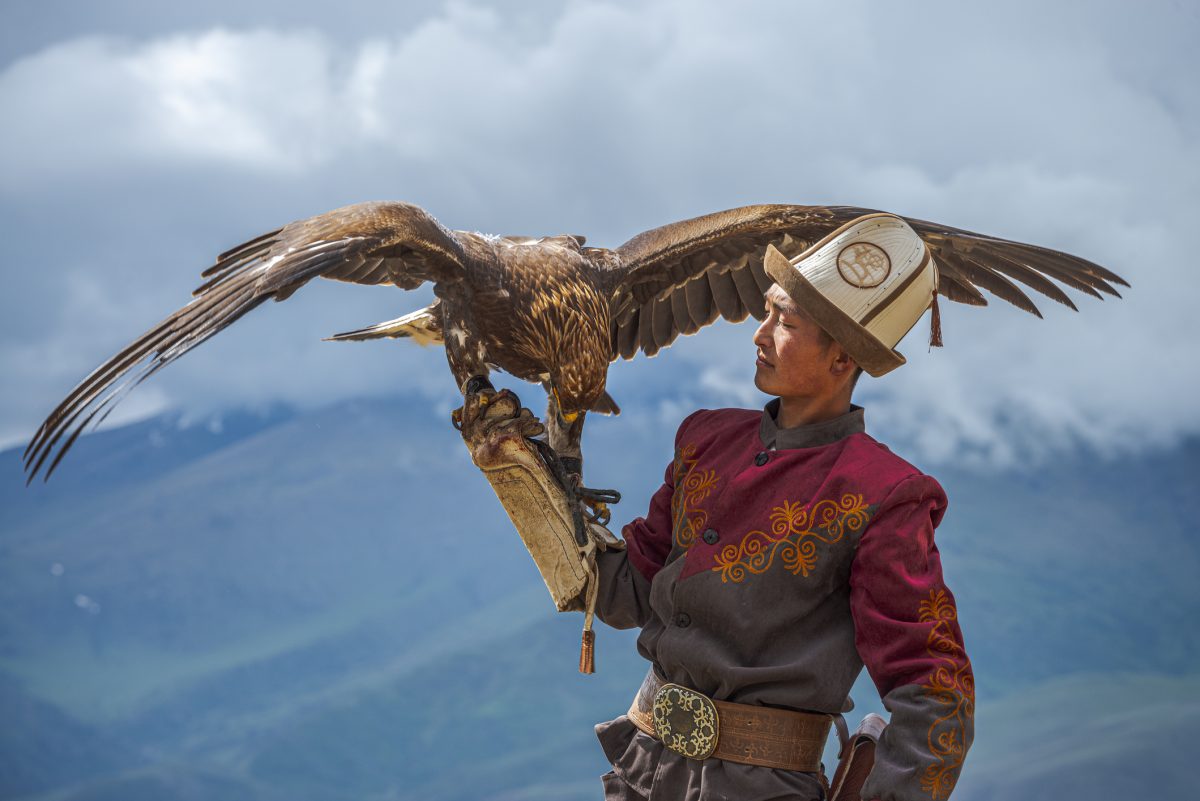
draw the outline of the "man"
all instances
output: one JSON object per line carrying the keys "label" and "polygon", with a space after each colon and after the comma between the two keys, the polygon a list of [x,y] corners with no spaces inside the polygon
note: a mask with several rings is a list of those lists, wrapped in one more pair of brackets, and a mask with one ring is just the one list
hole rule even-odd
{"label": "man", "polygon": [[767,318],[755,332],[757,388],[776,397],[761,413],[735,409],[701,410],[684,419],[676,436],[675,456],[646,514],[623,528],[625,547],[610,547],[595,555],[589,603],[603,621],[618,628],[641,627],[638,648],[652,666],[628,713],[596,728],[614,770],[604,777],[606,799],[714,799],[815,801],[826,797],[819,761],[832,718],[850,709],[849,690],[865,664],[892,716],[877,745],[874,767],[862,790],[862,798],[902,801],[948,797],[973,736],[973,678],[933,535],[948,503],[940,485],[865,433],[864,410],[850,401],[860,368],[879,376],[905,362],[894,346],[933,302],[937,272],[921,239],[899,217],[877,214],[854,220],[790,262],[769,248],[765,270],[777,282],[766,292]]}

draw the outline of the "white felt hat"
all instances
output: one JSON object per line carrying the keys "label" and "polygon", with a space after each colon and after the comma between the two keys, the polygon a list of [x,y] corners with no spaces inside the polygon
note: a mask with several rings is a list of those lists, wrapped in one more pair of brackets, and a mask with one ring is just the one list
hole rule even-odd
{"label": "white felt hat", "polygon": [[939,273],[926,244],[904,220],[891,214],[875,213],[860,217],[837,229],[790,261],[772,246],[768,247],[764,265],[766,273],[871,376],[880,376],[905,363],[905,358],[894,348],[935,300]]}

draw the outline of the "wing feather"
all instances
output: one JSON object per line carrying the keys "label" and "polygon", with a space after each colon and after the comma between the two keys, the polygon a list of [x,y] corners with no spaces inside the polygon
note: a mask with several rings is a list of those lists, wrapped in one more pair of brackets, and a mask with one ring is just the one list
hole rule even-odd
{"label": "wing feather", "polygon": [[1108,281],[1129,287],[1129,283],[1122,277],[1100,265],[1085,259],[1058,251],[1031,244],[1006,240],[997,240],[1005,243],[1010,249],[1025,253],[1027,258],[1036,262],[1041,259],[1045,259],[1057,262],[1062,266],[1072,272],[1076,272],[1089,277]]}
{"label": "wing feather", "polygon": [[939,293],[951,300],[969,305],[980,306],[988,306],[987,300],[971,282],[953,265],[948,263],[938,262],[939,276]]}
{"label": "wing feather", "polygon": [[730,273],[743,306],[751,316],[760,321],[765,319],[766,314],[763,294],[754,278],[752,271],[746,265],[738,269],[732,269]]}
{"label": "wing feather", "polygon": [[653,311],[654,301],[652,300],[642,305],[638,318],[638,329],[639,347],[648,358],[654,356],[658,350],[653,331],[654,327],[654,316]]}
{"label": "wing feather", "polygon": [[977,286],[988,290],[993,294],[1038,317],[1042,317],[1041,313],[1025,293],[1004,276],[989,269],[969,258],[959,257],[952,263],[963,276]]}
{"label": "wing feather", "polygon": [[658,349],[666,347],[673,341],[677,333],[669,295],[653,302],[653,337]]}
{"label": "wing feather", "polygon": [[742,304],[732,277],[728,270],[711,269],[706,274],[715,304],[723,318],[733,323],[738,323],[745,319],[748,313],[746,309]]}
{"label": "wing feather", "polygon": [[636,309],[632,317],[620,325],[618,332],[617,351],[622,358],[631,359],[637,352],[639,345],[638,333],[639,313]]}
{"label": "wing feather", "polygon": [[[1102,277],[1090,272],[1083,272],[1075,270],[1069,259],[1062,254],[1053,253],[1049,255],[1039,254],[1036,260],[1036,267],[1047,274],[1068,285],[1102,300],[1101,292],[1117,297],[1121,297],[1118,291]],[[1123,280],[1119,283],[1127,285]],[[1035,260],[1031,258],[1029,263]]]}
{"label": "wing feather", "polygon": [[[623,319],[635,308],[647,309],[647,304],[669,296],[679,330],[687,334],[712,322],[718,315],[736,323],[749,314],[760,320],[764,314],[761,297],[771,283],[761,266],[766,245],[773,242],[790,259],[847,222],[874,210],[847,206],[793,206],[769,205],[738,208],[679,222],[641,233],[614,251],[619,264],[611,273],[610,308],[615,319]],[[1115,273],[1088,260],[1039,246],[993,237],[917,219],[906,218],[930,248],[939,272],[939,293],[952,301],[984,307],[988,302],[980,288],[1038,317],[1039,309],[1018,282],[1074,310],[1076,306],[1058,284],[1098,297],[1105,293],[1120,297],[1115,285],[1129,285]],[[682,290],[687,297],[688,318],[683,318],[683,305],[674,298]],[[666,346],[661,338],[653,337],[655,350]],[[704,295],[712,300],[708,314],[704,314]],[[692,284],[702,275],[707,278],[707,293],[701,283]]]}
{"label": "wing feather", "polygon": [[686,289],[687,283],[682,287],[677,288],[671,292],[670,297],[671,311],[675,326],[681,334],[688,335],[699,330],[699,324],[693,320],[689,307]]}
{"label": "wing feather", "polygon": [[708,279],[704,276],[700,276],[689,281],[685,286],[686,299],[691,319],[696,326],[689,334],[696,330],[713,322],[719,313],[714,303]]}
{"label": "wing feather", "polygon": [[80,382],[48,416],[25,449],[24,460],[30,482],[46,463],[52,451],[62,442],[44,475],[47,479],[82,432],[103,419],[127,392],[150,376],[269,299],[283,300],[315,277],[366,284],[394,283],[398,286],[414,286],[423,281],[457,281],[463,276],[466,254],[459,239],[420,208],[405,203],[364,203],[339,209],[271,231],[221,254],[201,275],[206,279],[193,293],[194,299],[126,346]]}
{"label": "wing feather", "polygon": [[748,259],[748,269],[759,291],[759,296],[765,296],[766,292],[774,282],[765,272],[763,259]]}
{"label": "wing feather", "polygon": [[1078,310],[1070,297],[1055,284],[1040,273],[1019,262],[999,253],[990,253],[976,252],[972,258],[983,266],[996,272],[1004,273],[1018,280],[1044,295],[1074,310]]}

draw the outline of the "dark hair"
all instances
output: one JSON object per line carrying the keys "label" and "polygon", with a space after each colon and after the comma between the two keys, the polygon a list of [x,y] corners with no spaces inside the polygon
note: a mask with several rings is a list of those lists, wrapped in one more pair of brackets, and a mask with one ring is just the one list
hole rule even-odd
{"label": "dark hair", "polygon": [[[828,348],[835,340],[825,329],[818,326],[818,336],[821,347]],[[863,372],[863,367],[856,365],[854,372],[850,381],[850,387],[852,392],[856,385],[859,377]]]}

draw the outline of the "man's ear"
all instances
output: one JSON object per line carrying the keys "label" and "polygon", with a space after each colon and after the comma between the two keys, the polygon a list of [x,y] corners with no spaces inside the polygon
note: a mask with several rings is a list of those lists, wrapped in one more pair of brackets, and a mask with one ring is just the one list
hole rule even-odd
{"label": "man's ear", "polygon": [[858,364],[854,360],[835,340],[832,344],[833,350],[832,354],[833,358],[830,369],[832,375],[836,378],[842,378],[843,376],[852,375]]}

